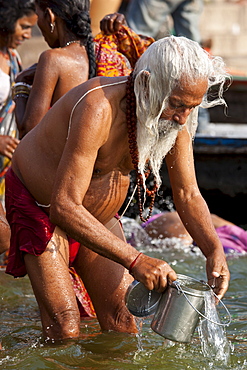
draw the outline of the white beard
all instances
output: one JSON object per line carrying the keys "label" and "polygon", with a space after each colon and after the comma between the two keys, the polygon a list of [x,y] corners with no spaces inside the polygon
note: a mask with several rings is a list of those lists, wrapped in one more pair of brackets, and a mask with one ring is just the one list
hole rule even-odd
{"label": "white beard", "polygon": [[145,169],[148,162],[150,166],[152,171],[152,173],[156,177],[156,182],[159,188],[161,181],[159,172],[164,158],[174,145],[179,131],[180,131],[185,127],[174,122],[163,119],[159,119],[158,124],[158,128],[155,129],[155,133],[150,131],[150,129],[145,126],[138,125],[138,130],[137,141],[139,160],[139,170],[144,177]]}

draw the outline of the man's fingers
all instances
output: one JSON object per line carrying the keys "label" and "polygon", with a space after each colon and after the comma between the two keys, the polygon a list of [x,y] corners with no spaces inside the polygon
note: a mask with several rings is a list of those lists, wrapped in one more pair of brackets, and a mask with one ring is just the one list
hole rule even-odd
{"label": "man's fingers", "polygon": [[216,278],[220,277],[220,273],[216,271],[213,271],[212,274],[213,277]]}
{"label": "man's fingers", "polygon": [[212,278],[208,279],[208,283],[214,291],[214,293],[219,297],[217,298],[222,299],[224,295],[228,288],[228,280],[227,276],[221,276],[221,275],[217,278]]}
{"label": "man's fingers", "polygon": [[177,279],[177,275],[176,275],[175,271],[171,270],[167,275],[163,275],[159,276],[159,278],[157,282],[157,286],[154,288],[158,293],[162,293],[167,287],[169,283],[170,284]]}

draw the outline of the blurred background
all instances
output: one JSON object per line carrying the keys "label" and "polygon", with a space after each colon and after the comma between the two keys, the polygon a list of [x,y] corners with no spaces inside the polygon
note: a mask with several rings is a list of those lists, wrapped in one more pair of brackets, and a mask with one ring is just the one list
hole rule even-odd
{"label": "blurred background", "polygon": [[[247,74],[247,0],[242,0],[238,1],[232,0],[204,0],[204,8],[200,22],[201,36],[203,41],[210,44],[211,48],[212,54],[222,56],[228,67],[234,70],[240,71]],[[37,61],[39,55],[47,46],[40,33],[38,26],[33,29],[33,37],[18,48],[20,54],[22,59],[24,68]],[[92,7],[92,22],[93,28],[97,33],[96,24],[100,18],[107,14],[106,1],[102,0],[102,8],[97,14]],[[165,37],[167,25],[172,28],[172,20],[168,19],[168,24],[164,24],[164,35]],[[122,1],[120,10],[125,10],[127,3],[132,0]]]}

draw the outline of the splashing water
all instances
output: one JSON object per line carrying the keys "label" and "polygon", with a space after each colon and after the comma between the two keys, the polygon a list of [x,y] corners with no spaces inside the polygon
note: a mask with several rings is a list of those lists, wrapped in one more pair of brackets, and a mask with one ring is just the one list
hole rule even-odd
{"label": "splashing water", "polygon": [[[156,252],[158,258],[162,258],[159,254],[165,254],[170,261],[170,265],[177,264],[171,259],[175,257],[178,261],[183,260],[185,256],[197,258],[202,255],[202,254],[198,247],[195,247],[191,245],[185,245],[181,239],[173,237],[174,238],[158,239],[151,239],[140,225],[135,220],[127,218],[123,218],[123,226],[125,231],[125,235],[128,241],[138,249],[144,252]],[[200,318],[200,321],[198,327],[198,332],[202,353],[205,359],[210,357],[210,368],[215,366],[216,362],[220,365],[227,365],[229,362],[231,353],[233,353],[233,344],[227,340],[226,334],[224,326],[215,324],[208,320]],[[220,324],[220,319],[217,312],[215,302],[215,298],[211,290],[205,293],[205,316],[210,318],[213,321]],[[139,350],[142,347],[140,341],[142,337],[139,337]]]}
{"label": "splashing water", "polygon": [[135,317],[136,324],[138,332],[136,335],[137,341],[138,339],[138,350],[137,352],[143,351],[142,340],[142,331],[143,319],[141,318]]}
{"label": "splashing water", "polygon": [[[147,253],[155,252],[161,254],[169,252],[174,252],[179,254],[181,251],[185,255],[190,255],[190,257],[202,256],[202,253],[198,247],[193,245],[186,245],[182,239],[177,237],[164,238],[159,238],[159,234],[156,238],[151,238],[136,220],[127,217],[123,217],[121,221],[123,226],[124,233],[127,241],[129,243],[140,251]],[[163,256],[158,256],[161,258]]]}
{"label": "splashing water", "polygon": [[204,356],[216,361],[222,362],[226,365],[228,364],[231,352],[233,352],[233,346],[227,339],[224,327],[215,323],[220,323],[220,319],[216,308],[214,295],[211,290],[205,293],[205,316],[210,318],[214,323],[206,319],[201,319],[198,328],[199,337],[200,337],[202,351]]}

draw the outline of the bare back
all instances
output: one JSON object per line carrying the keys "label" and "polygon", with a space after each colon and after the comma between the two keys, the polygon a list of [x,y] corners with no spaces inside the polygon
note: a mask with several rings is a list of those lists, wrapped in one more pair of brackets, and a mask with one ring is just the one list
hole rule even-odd
{"label": "bare back", "polygon": [[[65,196],[74,198],[75,203],[83,200],[83,204],[96,218],[105,223],[118,211],[125,198],[129,183],[128,175],[132,167],[129,151],[125,111],[126,77],[102,78],[93,79],[71,90],[53,106],[38,125],[23,138],[15,153],[12,164],[13,169],[30,192],[39,203],[46,205],[50,204],[52,192],[56,192],[58,187],[67,188],[68,192]],[[83,97],[85,93],[92,88],[97,88]],[[101,84],[110,86],[101,88]],[[70,117],[74,106],[71,122]]]}
{"label": "bare back", "polygon": [[[87,82],[89,70],[87,53],[85,47],[78,44],[72,44],[66,47],[46,50],[41,55],[38,62],[30,95],[28,101],[21,102],[17,101],[17,109],[16,114],[21,136],[29,131],[38,124],[50,108],[60,98],[71,89],[86,81]],[[19,76],[17,80],[25,78],[25,72],[28,76],[28,70],[22,73],[23,77]]]}

